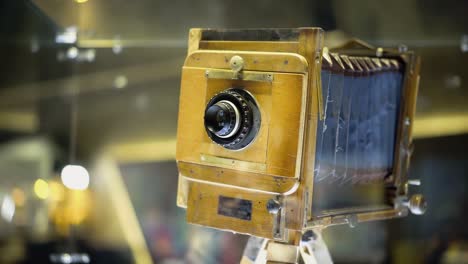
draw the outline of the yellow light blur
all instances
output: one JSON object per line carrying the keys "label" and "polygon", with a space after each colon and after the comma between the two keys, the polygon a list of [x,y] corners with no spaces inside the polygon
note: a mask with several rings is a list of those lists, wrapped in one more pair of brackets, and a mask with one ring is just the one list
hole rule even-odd
{"label": "yellow light blur", "polygon": [[459,112],[461,113],[437,113],[425,116],[417,116],[413,128],[413,134],[415,138],[426,138],[435,137],[464,134],[468,133],[468,113]]}
{"label": "yellow light blur", "polygon": [[63,201],[65,197],[65,193],[64,186],[61,184],[55,181],[50,181],[49,184],[50,194],[50,198],[54,201]]}
{"label": "yellow light blur", "polygon": [[18,188],[14,188],[12,191],[12,197],[14,201],[16,206],[19,207],[20,207],[24,206],[25,200],[25,196],[24,191]]}
{"label": "yellow light blur", "polygon": [[92,206],[91,192],[87,190],[72,190],[62,187],[63,195],[62,200],[58,201],[54,198],[55,192],[52,182],[49,184],[51,195],[50,193],[49,206],[49,216],[55,227],[58,234],[65,236],[69,235],[70,227],[74,225],[80,225],[84,221],[89,218]]}
{"label": "yellow light blur", "polygon": [[69,223],[76,225],[80,224],[86,219],[89,214],[91,206],[91,200],[89,191],[73,190],[69,192],[69,197],[67,207],[65,209],[68,217]]}
{"label": "yellow light blur", "polygon": [[75,0],[76,3],[81,3],[79,4],[87,2],[89,0]]}
{"label": "yellow light blur", "polygon": [[41,199],[47,199],[49,195],[49,188],[48,184],[45,180],[41,179],[39,179],[35,181],[34,186],[34,191],[37,197]]}

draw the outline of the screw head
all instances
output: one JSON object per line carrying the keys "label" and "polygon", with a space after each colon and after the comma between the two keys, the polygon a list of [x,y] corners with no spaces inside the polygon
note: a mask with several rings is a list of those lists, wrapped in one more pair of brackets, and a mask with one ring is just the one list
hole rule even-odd
{"label": "screw head", "polygon": [[404,125],[406,126],[410,126],[411,125],[411,121],[409,117],[405,117],[404,121]]}
{"label": "screw head", "polygon": [[244,66],[244,62],[243,58],[237,55],[234,55],[230,60],[230,66],[232,70],[236,72],[240,72],[243,68]]}
{"label": "screw head", "polygon": [[281,208],[280,202],[274,199],[269,199],[271,200],[268,200],[266,207],[269,213],[272,214],[277,214]]}

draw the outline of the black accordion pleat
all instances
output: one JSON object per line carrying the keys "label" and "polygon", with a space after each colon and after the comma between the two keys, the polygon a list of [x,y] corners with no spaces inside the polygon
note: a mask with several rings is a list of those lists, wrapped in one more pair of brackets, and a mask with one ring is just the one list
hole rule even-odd
{"label": "black accordion pleat", "polygon": [[395,65],[391,66],[369,58],[353,58],[355,68],[347,72],[336,70],[336,67],[324,64],[321,75],[324,112],[323,119],[319,119],[317,128],[315,170],[315,182],[325,181],[330,183],[349,184],[364,183],[372,181],[382,181],[392,170],[395,147],[397,125],[402,89],[402,72],[397,69]]}

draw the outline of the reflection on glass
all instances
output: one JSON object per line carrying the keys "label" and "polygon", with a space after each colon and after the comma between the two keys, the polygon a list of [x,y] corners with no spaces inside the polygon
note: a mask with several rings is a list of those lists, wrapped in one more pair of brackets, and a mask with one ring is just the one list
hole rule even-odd
{"label": "reflection on glass", "polygon": [[[87,254],[91,263],[136,263],[141,259],[163,263],[238,263],[246,237],[194,226],[186,224],[184,210],[176,208],[177,173],[174,157],[181,66],[186,55],[187,29],[195,26],[226,27],[296,26],[315,25],[332,30],[343,39],[344,31],[379,46],[405,44],[422,55],[423,64],[415,132],[426,139],[416,141],[411,176],[422,179],[423,185],[418,187],[432,203],[424,219],[361,224],[354,229],[343,227],[324,231],[324,236],[336,261],[344,263],[369,262],[418,263],[441,260],[449,247],[452,256],[466,256],[467,183],[466,154],[468,130],[466,53],[468,49],[466,26],[466,1],[377,1],[367,0],[357,8],[353,1],[299,1],[297,5],[284,0],[273,5],[264,1],[204,1],[194,4],[181,4],[176,1],[139,1],[125,2],[126,8],[118,7],[125,1],[36,1],[1,1],[0,15],[4,23],[0,24],[1,63],[0,80],[0,263],[48,263],[52,254]],[[94,173],[92,165],[97,156],[106,151],[116,154],[118,167]],[[73,170],[62,179],[61,170],[67,165],[87,164],[85,169]],[[140,242],[137,228],[143,232]],[[138,259],[137,254],[151,256]],[[451,263],[462,263],[460,257]],[[70,138],[77,142],[71,147]],[[111,177],[116,171],[122,175]]]}

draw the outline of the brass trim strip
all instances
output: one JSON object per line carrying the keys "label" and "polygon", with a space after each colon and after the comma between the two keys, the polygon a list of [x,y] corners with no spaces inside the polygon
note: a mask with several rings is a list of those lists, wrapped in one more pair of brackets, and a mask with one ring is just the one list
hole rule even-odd
{"label": "brass trim strip", "polygon": [[271,82],[273,81],[273,74],[271,73],[258,72],[248,71],[242,71],[239,76],[236,72],[228,70],[213,69],[209,69],[208,71],[207,69],[205,74],[208,79],[233,79],[238,80],[236,79],[247,81]]}
{"label": "brass trim strip", "polygon": [[388,219],[407,216],[405,215],[409,214],[407,209],[384,209],[380,210],[367,212],[353,213],[328,216],[316,218],[308,222],[305,230],[311,229],[319,227],[325,227],[337,225],[347,224],[353,227],[359,223],[364,222]]}
{"label": "brass trim strip", "polygon": [[184,67],[212,68],[223,69],[231,69],[231,66],[229,62],[232,57],[236,55],[242,57],[244,61],[244,65],[243,70],[256,71],[271,72],[294,73],[298,73],[303,74],[308,72],[308,68],[309,66],[307,61],[303,56],[293,53],[267,52],[232,51],[214,50],[198,50],[189,54],[185,60]]}
{"label": "brass trim strip", "polygon": [[283,194],[295,191],[297,188],[298,182],[297,178],[276,176],[259,172],[254,172],[244,171],[240,174],[238,170],[205,164],[197,164],[189,162],[179,161],[178,162],[179,173],[187,178],[187,180],[202,181],[215,185],[228,185],[235,188],[248,189],[251,191],[264,192],[279,194]]}
{"label": "brass trim strip", "polygon": [[356,213],[370,212],[377,211],[392,209],[393,209],[393,207],[389,205],[378,205],[374,206],[365,206],[351,207],[340,209],[335,209],[323,211],[319,216],[318,214],[317,218],[319,218],[329,216],[336,216],[345,214]]}
{"label": "brass trim strip", "polygon": [[219,157],[206,154],[201,154],[199,159],[203,162],[201,163],[206,163],[210,165],[215,165],[219,167],[223,167],[231,169],[257,171],[266,171],[267,167],[265,163],[261,163],[251,162],[226,158]]}
{"label": "brass trim strip", "polygon": [[248,51],[256,51],[273,52],[277,52],[298,53],[298,41],[211,41],[199,41],[199,48],[205,50],[225,50]]}

